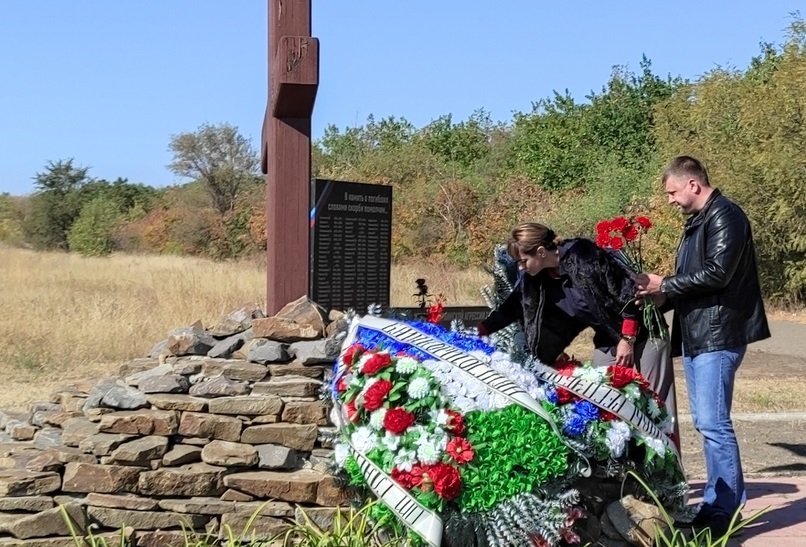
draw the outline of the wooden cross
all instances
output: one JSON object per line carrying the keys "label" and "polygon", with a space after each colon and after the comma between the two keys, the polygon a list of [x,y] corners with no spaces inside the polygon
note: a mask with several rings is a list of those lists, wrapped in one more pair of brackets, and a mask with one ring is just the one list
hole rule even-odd
{"label": "wooden cross", "polygon": [[318,85],[319,71],[318,39],[311,37],[311,0],[268,0],[269,14],[268,31],[269,98],[262,131],[261,160],[262,171],[266,176],[267,282],[267,314],[272,315],[286,304],[306,294],[308,290],[309,238],[308,224],[311,171],[311,117]]}

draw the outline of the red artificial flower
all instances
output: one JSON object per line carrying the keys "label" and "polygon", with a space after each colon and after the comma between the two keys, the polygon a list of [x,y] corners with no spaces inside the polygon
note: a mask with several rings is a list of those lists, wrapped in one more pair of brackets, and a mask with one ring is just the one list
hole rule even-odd
{"label": "red artificial flower", "polygon": [[605,248],[609,247],[611,243],[611,238],[609,233],[598,233],[597,235],[596,242],[597,246]]}
{"label": "red artificial flower", "polygon": [[383,404],[386,397],[392,389],[392,383],[387,380],[379,380],[368,388],[364,395],[364,408],[368,411],[373,411],[379,409]]}
{"label": "red artificial flower", "polygon": [[446,451],[457,463],[462,464],[470,462],[475,456],[472,445],[465,439],[460,437],[456,437],[447,444]]}
{"label": "red artificial flower", "polygon": [[606,220],[602,220],[597,223],[596,227],[596,231],[598,235],[605,235],[609,236],[610,230],[611,232],[610,222]]}
{"label": "red artificial flower", "polygon": [[368,376],[372,376],[391,365],[392,362],[390,354],[385,352],[381,353],[376,353],[369,358],[361,367],[361,373]]}
{"label": "red artificial flower", "polygon": [[613,237],[610,241],[610,247],[615,250],[619,250],[623,248],[624,244],[624,240],[620,237],[616,236],[617,237]]}
{"label": "red artificial flower", "polygon": [[621,232],[629,226],[630,222],[626,217],[622,216],[618,216],[610,221],[610,227],[612,231],[616,231]]}
{"label": "red artificial flower", "polygon": [[361,343],[356,343],[351,346],[346,350],[342,356],[342,360],[345,365],[349,368],[353,365],[355,360],[358,356],[366,350]]}
{"label": "red artificial flower", "polygon": [[641,226],[641,228],[645,231],[649,230],[652,226],[652,222],[651,221],[648,217],[644,216],[638,216],[635,220],[637,224]]}
{"label": "red artificial flower", "polygon": [[385,414],[383,422],[384,428],[388,431],[396,435],[400,435],[409,427],[414,424],[415,418],[413,414],[402,408],[397,407],[395,408],[390,408]]}
{"label": "red artificial flower", "polygon": [[558,404],[566,404],[571,402],[575,400],[576,396],[566,389],[562,387],[557,387],[556,389],[558,401]]}
{"label": "red artificial flower", "polygon": [[450,431],[457,436],[461,436],[465,434],[466,428],[463,415],[453,410],[444,410],[449,415],[449,419],[445,427]]}
{"label": "red artificial flower", "polygon": [[346,376],[341,376],[337,382],[336,385],[336,389],[338,393],[344,393],[347,389],[347,383],[345,377]]}
{"label": "red artificial flower", "polygon": [[391,470],[391,478],[396,482],[405,488],[410,489],[417,485],[415,478],[410,472],[402,471],[396,467]]}
{"label": "red artificial flower", "polygon": [[612,421],[619,419],[618,416],[610,412],[600,409],[600,417],[602,420],[607,422]]}
{"label": "red artificial flower", "polygon": [[441,321],[446,300],[443,294],[440,293],[436,298],[436,302],[432,305],[428,307],[426,314],[426,320],[431,323],[437,324]]}
{"label": "red artificial flower", "polygon": [[347,415],[348,420],[353,423],[357,423],[360,419],[360,415],[356,407],[355,400],[347,402],[344,407]]}
{"label": "red artificial flower", "polygon": [[431,484],[430,480],[425,473],[427,468],[419,464],[417,464],[412,466],[410,473],[412,485],[412,487],[417,486],[421,487],[422,490],[426,491],[430,489]]}
{"label": "red artificial flower", "polygon": [[442,463],[438,463],[428,467],[427,474],[433,483],[434,491],[442,498],[449,501],[454,499],[459,495],[462,486],[460,475],[457,469],[450,465]]}
{"label": "red artificial flower", "polygon": [[639,236],[639,231],[635,225],[631,224],[623,231],[624,239],[629,242],[636,240]]}
{"label": "red artificial flower", "polygon": [[637,382],[641,388],[646,389],[649,387],[648,381],[639,373],[633,369],[625,366],[616,365],[608,367],[608,373],[611,379],[611,385],[619,389],[627,385],[632,382]]}
{"label": "red artificial flower", "polygon": [[555,369],[557,373],[563,376],[570,377],[572,376],[574,372],[578,365],[572,364],[564,364],[558,367],[555,364]]}

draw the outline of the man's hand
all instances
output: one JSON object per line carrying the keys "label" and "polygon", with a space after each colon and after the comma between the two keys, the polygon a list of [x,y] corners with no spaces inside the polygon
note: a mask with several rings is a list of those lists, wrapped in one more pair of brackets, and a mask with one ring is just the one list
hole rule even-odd
{"label": "man's hand", "polygon": [[632,367],[634,359],[634,353],[633,344],[621,338],[616,347],[616,365],[621,366]]}
{"label": "man's hand", "polygon": [[637,288],[636,295],[639,296],[652,296],[661,294],[661,284],[664,278],[661,275],[642,273],[635,276],[634,280]]}

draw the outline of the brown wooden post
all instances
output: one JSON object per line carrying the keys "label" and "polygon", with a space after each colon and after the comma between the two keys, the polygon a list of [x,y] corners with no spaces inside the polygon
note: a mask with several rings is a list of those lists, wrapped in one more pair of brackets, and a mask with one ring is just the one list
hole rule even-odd
{"label": "brown wooden post", "polygon": [[318,39],[311,37],[311,0],[268,0],[268,40],[269,98],[262,131],[262,170],[266,177],[267,281],[267,314],[274,314],[285,304],[306,294],[308,290],[309,233],[308,229],[309,199],[311,172],[311,118],[317,90],[319,73]]}

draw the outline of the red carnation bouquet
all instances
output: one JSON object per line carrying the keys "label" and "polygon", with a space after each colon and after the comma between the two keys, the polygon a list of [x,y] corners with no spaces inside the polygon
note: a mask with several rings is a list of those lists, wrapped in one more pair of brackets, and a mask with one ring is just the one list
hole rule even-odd
{"label": "red carnation bouquet", "polygon": [[[636,274],[645,271],[642,255],[642,239],[644,234],[649,231],[652,226],[651,220],[645,216],[640,216],[628,218],[624,216],[617,216],[612,219],[599,221],[596,226],[596,242],[598,246],[611,251],[616,258],[630,270]],[[645,299],[643,305],[644,323],[648,329],[650,338],[659,338],[665,340],[669,338],[668,328],[659,309],[651,299]]]}

